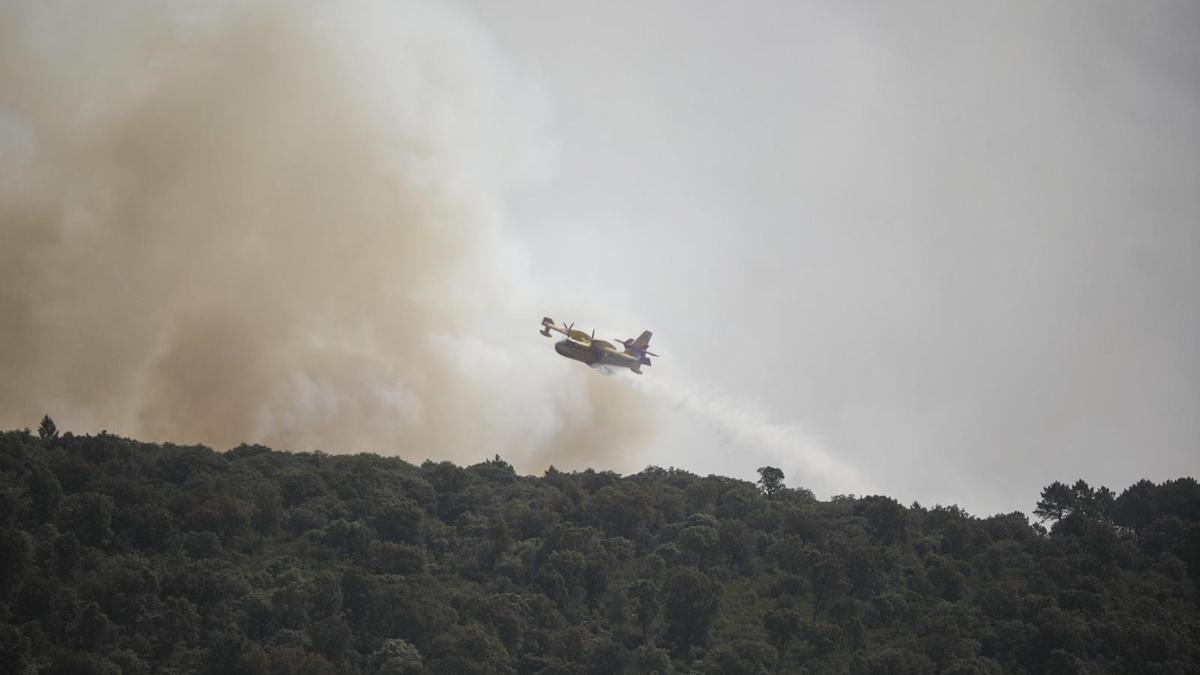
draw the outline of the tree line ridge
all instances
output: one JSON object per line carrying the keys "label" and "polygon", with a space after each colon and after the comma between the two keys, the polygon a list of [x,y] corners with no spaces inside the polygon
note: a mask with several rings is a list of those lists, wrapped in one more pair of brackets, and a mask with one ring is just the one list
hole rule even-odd
{"label": "tree line ridge", "polygon": [[779,468],[760,467],[758,483],[653,466],[629,476],[591,470],[520,476],[500,456],[469,466],[360,454],[286,453],[251,444],[218,453],[206,447],[145,443],[105,433],[89,436],[61,433],[47,416],[37,431],[0,431],[0,671],[15,673],[787,673],[1180,673],[1200,671],[1200,485],[1192,478],[1132,484],[1119,493],[1081,481],[1049,484],[1037,499],[1032,521],[1020,512],[976,518],[955,506],[905,506],[886,496],[840,496],[820,502],[806,489],[787,486]]}

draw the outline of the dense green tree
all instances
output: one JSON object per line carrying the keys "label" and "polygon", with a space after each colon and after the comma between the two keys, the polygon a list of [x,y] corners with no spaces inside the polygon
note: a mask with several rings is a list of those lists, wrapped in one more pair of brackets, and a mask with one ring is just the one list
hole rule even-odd
{"label": "dense green tree", "polygon": [[907,519],[905,510],[896,500],[880,496],[864,497],[862,501],[863,506],[862,512],[867,521],[869,531],[873,537],[888,545],[903,540],[907,537]]}
{"label": "dense green tree", "polygon": [[1044,489],[1033,513],[1043,520],[1059,520],[1070,514],[1075,507],[1076,497],[1076,492],[1061,482],[1055,481]]}
{"label": "dense green tree", "polygon": [[653,581],[646,579],[638,579],[629,587],[629,596],[632,600],[635,614],[641,631],[643,643],[648,640],[650,627],[660,612],[661,606],[658,598],[659,594],[659,589]]}
{"label": "dense green tree", "polygon": [[40,438],[46,441],[55,441],[58,437],[59,433],[55,424],[48,414],[42,419],[38,429],[38,434]]}
{"label": "dense green tree", "polygon": [[712,650],[706,659],[708,672],[723,675],[761,675],[769,672],[775,660],[771,648],[760,641],[741,639],[733,642],[721,645]]}
{"label": "dense green tree", "polygon": [[756,469],[760,477],[757,483],[763,492],[768,496],[774,496],[784,489],[784,472],[776,467],[765,466]]}
{"label": "dense green tree", "polygon": [[371,672],[381,675],[414,675],[422,671],[422,659],[420,654],[414,646],[402,639],[389,639],[384,641],[380,648],[374,652],[371,658]]}
{"label": "dense green tree", "polygon": [[720,586],[716,581],[697,569],[690,567],[681,567],[672,571],[667,578],[663,588],[664,598],[664,617],[667,622],[666,637],[674,646],[677,654],[686,659],[690,656],[692,647],[702,645],[707,641],[710,628],[719,608],[720,596]]}
{"label": "dense green tree", "polygon": [[371,455],[288,454],[246,445],[222,454],[197,446],[143,444],[108,434],[41,439],[28,432],[0,432],[0,672],[405,673],[813,673],[1188,672],[1200,671],[1200,484],[1189,478],[1135,484],[1119,494],[1081,481],[1054,483],[1040,494],[1036,512],[1050,530],[1015,512],[978,519],[955,506],[905,507],[890,498],[842,496],[820,502],[802,488],[783,488],[781,473],[758,483],[652,467],[626,478],[608,471],[547,472],[541,477],[521,476],[499,457],[464,468],[448,463],[413,464]]}
{"label": "dense green tree", "polygon": [[514,672],[510,656],[498,640],[477,624],[452,626],[450,630],[433,640],[430,650],[430,658],[427,665],[429,672],[450,675],[501,675]]}
{"label": "dense green tree", "polygon": [[250,517],[250,524],[261,538],[273,535],[278,531],[282,523],[284,513],[280,491],[273,482],[260,481],[255,483],[252,489],[253,510]]}
{"label": "dense green tree", "polygon": [[383,500],[372,508],[373,512],[369,521],[381,538],[391,542],[404,543],[411,543],[419,540],[426,514],[414,499],[400,497]]}
{"label": "dense green tree", "polygon": [[19,584],[31,560],[32,552],[32,537],[25,531],[9,527],[0,529],[0,598],[8,596]]}
{"label": "dense green tree", "polygon": [[113,537],[112,522],[115,509],[114,500],[109,496],[92,492],[83,492],[70,495],[63,499],[61,510],[58,516],[58,525],[62,531],[72,533],[87,545],[99,548],[106,546]]}
{"label": "dense green tree", "polygon": [[763,621],[768,640],[772,646],[776,649],[781,660],[789,644],[799,632],[801,621],[799,613],[794,610],[785,608],[772,610],[765,615]]}
{"label": "dense green tree", "polygon": [[1115,501],[1113,510],[1115,522],[1119,525],[1138,532],[1151,523],[1157,516],[1156,507],[1156,486],[1149,481],[1144,479],[1127,488]]}

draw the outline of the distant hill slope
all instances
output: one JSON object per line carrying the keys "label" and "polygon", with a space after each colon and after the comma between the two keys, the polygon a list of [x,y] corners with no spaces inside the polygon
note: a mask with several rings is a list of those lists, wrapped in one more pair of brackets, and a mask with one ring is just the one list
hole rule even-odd
{"label": "distant hill slope", "polygon": [[447,463],[414,464],[373,455],[289,454],[251,445],[220,454],[204,447],[148,444],[113,436],[57,436],[52,424],[41,433],[0,432],[0,672],[87,673],[806,673],[1200,672],[1200,486],[1190,477],[1156,485],[1142,481],[1118,495],[1079,483],[1046,487],[1036,511],[1054,524],[1048,531],[1019,513],[977,519],[954,507],[905,507],[882,495],[817,502],[807,490],[782,487],[782,474],[766,469],[761,484],[653,467],[630,477],[591,471],[522,477],[500,458],[463,468]]}

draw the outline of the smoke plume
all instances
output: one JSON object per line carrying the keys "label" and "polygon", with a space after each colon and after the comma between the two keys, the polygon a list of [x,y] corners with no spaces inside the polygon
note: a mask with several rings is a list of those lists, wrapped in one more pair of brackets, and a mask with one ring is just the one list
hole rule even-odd
{"label": "smoke plume", "polygon": [[[701,443],[724,451],[709,455],[716,460],[706,470],[727,475],[736,475],[753,480],[755,468],[768,464],[784,470],[790,486],[810,489],[822,497],[848,493],[870,493],[873,488],[871,481],[854,466],[838,457],[813,434],[799,424],[777,422],[751,401],[723,394],[670,376],[633,379],[623,375],[635,390],[643,392],[664,406],[674,421],[682,422],[687,428],[664,431],[663,437],[675,436],[674,445],[686,447]],[[692,434],[693,439],[678,438]]]}
{"label": "smoke plume", "polygon": [[646,398],[622,384],[550,357],[535,332],[542,298],[523,281],[521,255],[504,234],[505,200],[513,191],[545,177],[548,154],[536,98],[500,66],[481,30],[457,13],[423,3],[5,3],[0,15],[0,426],[26,426],[48,411],[66,428],[227,447],[255,441],[293,450],[368,451],[471,462],[499,452],[523,470],[592,464],[630,469],[630,454],[650,430]]}

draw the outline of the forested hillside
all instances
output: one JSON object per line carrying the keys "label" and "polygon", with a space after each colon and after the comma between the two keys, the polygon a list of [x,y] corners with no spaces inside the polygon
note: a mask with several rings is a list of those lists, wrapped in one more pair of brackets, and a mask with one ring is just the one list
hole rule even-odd
{"label": "forested hillside", "polygon": [[290,454],[250,445],[219,454],[205,447],[148,444],[110,435],[60,436],[49,423],[37,434],[21,431],[0,433],[0,673],[801,673],[1200,673],[1200,486],[1191,478],[1133,485],[1118,495],[1080,483],[1052,485],[1028,500],[1048,529],[1018,513],[979,518],[954,507],[904,506],[883,495],[822,500],[766,466],[758,483],[652,467],[632,476],[590,471],[523,477],[500,458],[463,468],[447,463],[414,464],[374,455]]}

